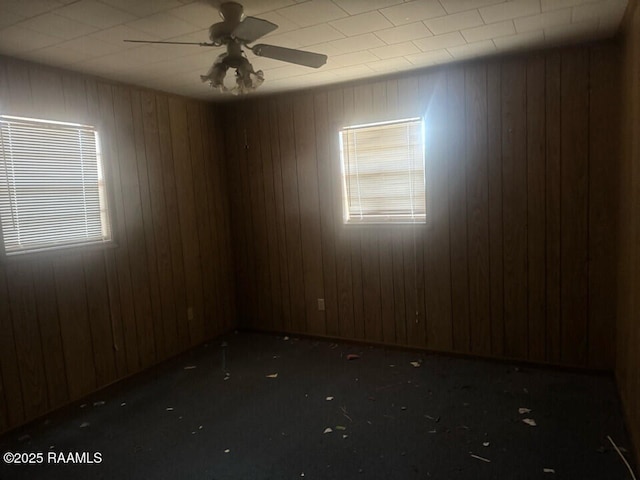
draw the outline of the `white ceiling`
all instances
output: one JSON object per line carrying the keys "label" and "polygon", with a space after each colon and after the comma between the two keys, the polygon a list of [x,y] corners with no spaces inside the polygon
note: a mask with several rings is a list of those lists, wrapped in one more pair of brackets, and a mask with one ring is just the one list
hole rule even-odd
{"label": "white ceiling", "polygon": [[[266,19],[279,25],[279,29],[263,38],[259,42],[323,53],[329,56],[328,64],[316,70],[247,54],[255,69],[264,71],[265,81],[258,91],[264,93],[296,89],[409,70],[469,58],[610,37],[617,31],[628,0],[243,0],[246,14]],[[221,94],[201,83],[199,75],[205,73],[223,48],[165,45],[142,45],[122,42],[127,39],[207,42],[209,25],[221,20],[212,4],[222,0],[39,0],[0,0],[0,53],[125,82],[204,99],[219,99]]]}

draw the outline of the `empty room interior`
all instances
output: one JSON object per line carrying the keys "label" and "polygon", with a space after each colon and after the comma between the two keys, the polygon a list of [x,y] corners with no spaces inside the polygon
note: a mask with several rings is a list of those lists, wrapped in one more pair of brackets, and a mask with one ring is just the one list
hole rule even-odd
{"label": "empty room interior", "polygon": [[640,2],[633,0],[205,0],[0,0],[0,462],[0,479],[295,479],[637,479],[640,456],[640,114]]}

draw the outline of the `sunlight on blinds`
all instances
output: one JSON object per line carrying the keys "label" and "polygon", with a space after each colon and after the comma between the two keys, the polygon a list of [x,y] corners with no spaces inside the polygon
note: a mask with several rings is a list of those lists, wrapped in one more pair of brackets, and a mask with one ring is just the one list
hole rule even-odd
{"label": "sunlight on blinds", "polygon": [[347,127],[340,132],[343,182],[344,213],[345,223],[424,223],[426,216],[426,205],[424,155],[424,139],[423,122],[419,117],[397,121]]}
{"label": "sunlight on blinds", "polygon": [[4,249],[7,255],[85,244],[105,242],[111,240],[111,233],[98,133],[93,127],[82,125],[5,116],[0,116],[0,216]]}

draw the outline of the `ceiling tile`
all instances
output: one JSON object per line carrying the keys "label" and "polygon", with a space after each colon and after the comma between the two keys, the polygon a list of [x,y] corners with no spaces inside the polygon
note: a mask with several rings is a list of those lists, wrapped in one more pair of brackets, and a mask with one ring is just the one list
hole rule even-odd
{"label": "ceiling tile", "polygon": [[265,40],[265,43],[290,48],[296,48],[328,42],[346,37],[328,24],[321,24],[313,26],[299,29],[278,35],[274,35]]}
{"label": "ceiling tile", "polygon": [[381,10],[381,13],[391,21],[395,25],[402,25],[420,20],[441,16],[447,14],[437,0],[420,0],[405,3],[395,6],[387,8]]}
{"label": "ceiling tile", "polygon": [[34,17],[21,23],[20,26],[44,34],[65,39],[70,39],[82,36],[96,31],[99,28],[51,13],[45,13],[45,14]]}
{"label": "ceiling tile", "polygon": [[[285,64],[282,67],[274,69],[268,70],[268,78],[274,80],[284,78],[289,78],[294,76],[303,75],[309,73],[308,67],[301,66],[299,65]],[[265,76],[266,79],[266,73]]]}
{"label": "ceiling tile", "polygon": [[[177,0],[101,0],[101,2],[132,14],[138,17],[141,17],[150,15],[181,6],[183,4]],[[219,18],[214,8],[213,8],[215,18]]]}
{"label": "ceiling tile", "polygon": [[542,11],[550,11],[580,5],[594,1],[595,0],[541,0],[541,7]]}
{"label": "ceiling tile", "polygon": [[0,30],[0,53],[11,54],[36,50],[48,46],[54,45],[61,42],[61,39],[22,28],[18,26],[10,26]]}
{"label": "ceiling tile", "polygon": [[452,56],[457,59],[462,59],[474,57],[481,57],[495,53],[496,47],[492,40],[485,40],[476,42],[449,48],[447,49]]}
{"label": "ceiling tile", "polygon": [[416,53],[420,53],[421,51],[414,43],[410,42],[403,43],[371,49],[370,52],[376,56],[381,59],[387,59],[395,57],[400,57]]}
{"label": "ceiling tile", "polygon": [[421,21],[409,24],[379,31],[374,34],[388,44],[393,44],[427,37],[432,35],[432,34]]}
{"label": "ceiling tile", "polygon": [[339,67],[349,66],[361,64],[370,62],[374,62],[378,60],[378,57],[367,51],[363,51],[361,52],[357,52],[340,55],[333,56],[329,57],[327,64],[328,69]]}
{"label": "ceiling tile", "polygon": [[71,49],[59,44],[26,53],[24,57],[35,62],[66,67],[73,64],[93,58],[93,54],[89,52],[83,52]]}
{"label": "ceiling tile", "polygon": [[137,30],[125,25],[119,25],[106,29],[100,30],[87,36],[89,38],[93,38],[125,48],[128,48],[129,45],[124,44],[123,40],[127,39],[148,40],[155,40],[155,37],[139,30]]}
{"label": "ceiling tile", "polygon": [[356,65],[335,70],[336,76],[342,80],[351,79],[356,79],[362,77],[366,77],[371,76],[375,73],[370,68],[365,65]]}
{"label": "ceiling tile", "polygon": [[460,33],[461,32],[452,32],[447,34],[439,35],[412,41],[423,51],[428,51],[441,49],[461,45],[467,43]]}
{"label": "ceiling tile", "polygon": [[311,0],[306,2],[278,10],[279,14],[301,26],[309,26],[346,17],[347,13],[329,0]]}
{"label": "ceiling tile", "polygon": [[337,31],[328,24],[321,24],[314,26],[304,28],[290,32],[287,34],[289,38],[294,39],[299,46],[308,46],[339,39],[345,37],[341,33]]}
{"label": "ceiling tile", "polygon": [[554,26],[544,29],[546,43],[551,45],[570,44],[586,39],[593,30],[597,30],[598,25],[598,21],[591,20],[591,21]]}
{"label": "ceiling tile", "polygon": [[571,23],[571,8],[566,8],[557,11],[547,12],[541,14],[514,19],[516,31],[522,33],[530,31],[539,30],[553,26]]}
{"label": "ceiling tile", "polygon": [[278,28],[274,32],[267,34],[264,38],[268,38],[271,36],[295,30],[300,28],[300,26],[285,17],[274,11],[270,12],[258,14],[258,18],[266,20],[278,25]]}
{"label": "ceiling tile", "polygon": [[477,10],[472,10],[470,11],[458,13],[424,21],[425,24],[434,35],[438,35],[464,29],[483,25],[484,23]]}
{"label": "ceiling tile", "polygon": [[540,0],[512,0],[501,4],[480,8],[479,11],[485,23],[493,23],[518,17],[540,13]]}
{"label": "ceiling tile", "polygon": [[331,22],[331,25],[345,35],[352,36],[371,32],[382,29],[390,28],[394,26],[382,15],[379,12],[375,11],[357,15]]}
{"label": "ceiling tile", "polygon": [[103,63],[109,64],[108,63],[113,62],[118,64],[139,65],[152,63],[162,61],[171,58],[168,54],[166,50],[149,45],[143,45],[145,46],[136,47],[104,56],[98,59]]}
{"label": "ceiling tile", "polygon": [[505,2],[507,0],[440,0],[440,2],[446,11],[446,12],[450,14],[468,10],[477,9],[484,6],[497,4]]}
{"label": "ceiling tile", "polygon": [[122,51],[130,47],[128,46],[124,47],[120,45],[115,45],[112,43],[108,43],[96,38],[90,37],[84,37],[82,38],[74,39],[60,43],[58,46],[82,53],[82,54],[91,58],[98,58],[102,56]]}
{"label": "ceiling tile", "polygon": [[101,28],[107,28],[133,20],[135,17],[131,14],[94,0],[80,0],[80,1],[56,10],[55,13],[71,19]]}
{"label": "ceiling tile", "polygon": [[140,30],[153,36],[157,39],[166,39],[200,30],[201,27],[185,21],[167,13],[159,13],[128,23],[127,26]]}
{"label": "ceiling tile", "polygon": [[262,13],[277,10],[289,6],[295,5],[296,4],[295,0],[267,0],[269,1],[261,0],[240,0],[240,2],[243,6],[245,15],[252,16],[260,16],[262,19]]}
{"label": "ceiling tile", "polygon": [[452,60],[452,56],[446,49],[441,49],[427,52],[409,55],[405,57],[408,61],[417,66],[425,66],[443,63]]}
{"label": "ceiling tile", "polygon": [[515,34],[515,29],[512,20],[501,22],[474,28],[464,30],[461,32],[468,43],[499,37],[501,36]]}
{"label": "ceiling tile", "polygon": [[201,28],[208,28],[213,24],[221,21],[218,11],[210,5],[204,3],[196,2],[169,10],[165,12]]}
{"label": "ceiling tile", "polygon": [[499,51],[529,50],[543,46],[545,41],[544,33],[541,29],[536,31],[529,31],[525,33],[520,33],[513,35],[505,36],[493,39],[494,44]]}
{"label": "ceiling tile", "polygon": [[398,4],[403,3],[403,0],[332,0],[344,10],[351,15],[355,15],[369,11],[376,10]]}
{"label": "ceiling tile", "polygon": [[378,72],[386,72],[402,70],[409,68],[413,66],[406,58],[402,57],[393,58],[366,63],[371,70]]}
{"label": "ceiling tile", "polygon": [[333,41],[327,44],[332,47],[337,54],[348,53],[384,46],[383,42],[373,34],[366,34]]}
{"label": "ceiling tile", "polygon": [[[185,34],[170,38],[170,41],[190,42],[203,43],[210,42],[209,36],[209,32],[207,28],[201,29]],[[180,47],[179,45],[174,47]],[[210,46],[206,48],[211,48]],[[194,47],[190,47],[191,49]]]}
{"label": "ceiling tile", "polygon": [[625,11],[627,2],[625,1],[606,1],[574,7],[572,14],[572,22],[577,23],[592,20],[599,20],[603,18],[621,18]]}
{"label": "ceiling tile", "polygon": [[49,0],[0,0],[0,11],[5,12],[9,12],[24,17],[29,17],[48,12],[60,6],[61,4],[55,1]]}
{"label": "ceiling tile", "polygon": [[0,29],[18,23],[24,19],[25,17],[12,12],[0,9]]}
{"label": "ceiling tile", "polygon": [[620,26],[621,21],[624,15],[624,11],[623,13],[616,15],[611,15],[606,17],[600,18],[599,24],[598,28],[600,32],[605,34],[605,37],[612,36],[615,34]]}

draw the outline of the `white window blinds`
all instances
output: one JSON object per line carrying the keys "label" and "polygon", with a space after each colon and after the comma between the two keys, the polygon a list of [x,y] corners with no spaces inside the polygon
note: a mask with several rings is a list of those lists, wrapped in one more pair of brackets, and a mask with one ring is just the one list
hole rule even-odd
{"label": "white window blinds", "polygon": [[340,133],[342,162],[344,209],[345,223],[385,223],[389,222],[412,223],[424,223],[426,212],[423,121],[417,117],[398,121],[346,127]]}
{"label": "white window blinds", "polygon": [[1,232],[6,255],[78,245],[105,242],[111,240],[111,232],[97,130],[89,126],[5,116],[0,116],[0,216]]}

